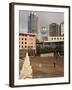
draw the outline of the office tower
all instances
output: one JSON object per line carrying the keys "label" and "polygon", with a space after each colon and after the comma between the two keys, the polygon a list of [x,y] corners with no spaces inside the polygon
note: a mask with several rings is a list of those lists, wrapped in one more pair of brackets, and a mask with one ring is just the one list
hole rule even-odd
{"label": "office tower", "polygon": [[49,35],[52,36],[60,36],[60,32],[59,29],[58,24],[54,23],[51,23],[49,26]]}
{"label": "office tower", "polygon": [[38,32],[38,16],[34,13],[30,13],[30,16],[28,18],[28,33],[32,33],[37,34]]}
{"label": "office tower", "polygon": [[64,36],[64,23],[63,21],[60,25],[60,35],[63,36]]}

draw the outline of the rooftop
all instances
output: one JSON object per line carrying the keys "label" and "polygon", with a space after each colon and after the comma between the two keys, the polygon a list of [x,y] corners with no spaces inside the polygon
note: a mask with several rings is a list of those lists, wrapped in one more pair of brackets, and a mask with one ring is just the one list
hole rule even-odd
{"label": "rooftop", "polygon": [[24,36],[24,35],[35,36],[35,34],[31,33],[19,33],[19,35]]}

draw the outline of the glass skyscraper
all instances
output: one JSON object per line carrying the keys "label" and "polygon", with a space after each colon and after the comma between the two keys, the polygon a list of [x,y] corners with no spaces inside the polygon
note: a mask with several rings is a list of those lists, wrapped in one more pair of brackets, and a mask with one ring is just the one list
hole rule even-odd
{"label": "glass skyscraper", "polygon": [[50,36],[60,36],[60,32],[58,24],[54,23],[53,23],[49,25],[49,32]]}
{"label": "glass skyscraper", "polygon": [[28,18],[28,33],[32,33],[37,34],[38,30],[38,17],[39,16],[35,15],[35,13],[30,13],[30,16]]}

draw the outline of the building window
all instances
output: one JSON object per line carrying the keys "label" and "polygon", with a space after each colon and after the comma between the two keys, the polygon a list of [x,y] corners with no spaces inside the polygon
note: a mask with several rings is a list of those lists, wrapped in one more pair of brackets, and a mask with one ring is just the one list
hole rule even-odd
{"label": "building window", "polygon": [[23,41],[23,38],[22,39]]}
{"label": "building window", "polygon": [[31,44],[33,44],[32,42]]}
{"label": "building window", "polygon": [[33,48],[33,46],[30,47]]}
{"label": "building window", "polygon": [[27,40],[26,37],[25,40]]}
{"label": "building window", "polygon": [[56,38],[53,39],[56,40]]}
{"label": "building window", "polygon": [[24,47],[27,48],[27,46]]}
{"label": "building window", "polygon": [[23,45],[23,42],[22,43]]}
{"label": "building window", "polygon": [[24,43],[27,44],[27,42]]}
{"label": "building window", "polygon": [[23,49],[23,46],[22,47]]}
{"label": "building window", "polygon": [[23,35],[26,36],[28,35]]}
{"label": "building window", "polygon": [[53,40],[53,38],[50,39]]}

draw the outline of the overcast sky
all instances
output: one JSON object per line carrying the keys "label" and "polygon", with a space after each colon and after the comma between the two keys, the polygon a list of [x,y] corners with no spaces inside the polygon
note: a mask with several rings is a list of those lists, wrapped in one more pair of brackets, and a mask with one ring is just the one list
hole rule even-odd
{"label": "overcast sky", "polygon": [[[57,12],[35,12],[38,17],[38,29],[39,31],[41,27],[46,27],[48,31],[49,29],[49,24],[54,23],[60,24],[60,23],[64,21],[64,13],[59,12],[61,13]],[[27,33],[28,31],[28,16],[30,15],[30,11],[28,11],[20,10],[19,13],[19,23],[20,33]]]}

